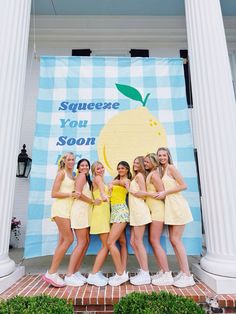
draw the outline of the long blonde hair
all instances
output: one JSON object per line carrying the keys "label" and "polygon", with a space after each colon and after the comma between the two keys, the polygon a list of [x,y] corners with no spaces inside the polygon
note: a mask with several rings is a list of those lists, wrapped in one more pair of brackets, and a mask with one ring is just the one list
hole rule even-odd
{"label": "long blonde hair", "polygon": [[150,153],[146,155],[145,158],[149,158],[152,165],[153,165],[154,169],[157,169],[159,166],[160,165],[158,159],[157,160],[157,155],[154,153]]}
{"label": "long blonde hair", "polygon": [[75,157],[73,153],[71,152],[66,152],[65,154],[61,156],[61,157],[58,161],[58,171],[66,169],[65,168],[65,162],[67,158],[67,157],[71,155],[71,156]]}

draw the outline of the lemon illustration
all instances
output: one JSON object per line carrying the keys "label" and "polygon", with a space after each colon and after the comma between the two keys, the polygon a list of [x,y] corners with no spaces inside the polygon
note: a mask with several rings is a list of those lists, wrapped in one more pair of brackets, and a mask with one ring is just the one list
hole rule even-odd
{"label": "lemon illustration", "polygon": [[126,96],[134,100],[141,102],[143,106],[140,106],[135,109],[120,112],[109,120],[100,132],[98,140],[98,153],[99,159],[104,165],[111,176],[115,176],[117,172],[116,169],[118,162],[125,160],[132,166],[134,158],[140,155],[145,155],[152,152],[156,152],[159,147],[167,146],[166,131],[162,125],[148,110],[145,105],[150,94],[147,94],[144,100],[138,90],[130,86],[126,85],[116,84],[117,89]]}

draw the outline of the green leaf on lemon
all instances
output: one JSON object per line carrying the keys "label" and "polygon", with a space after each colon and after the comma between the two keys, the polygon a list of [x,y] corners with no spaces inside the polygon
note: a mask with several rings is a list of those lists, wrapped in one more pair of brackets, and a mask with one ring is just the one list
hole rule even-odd
{"label": "green leaf on lemon", "polygon": [[116,86],[117,88],[122,94],[131,99],[134,100],[141,102],[145,107],[147,100],[150,95],[150,93],[147,94],[144,100],[143,100],[142,96],[139,91],[135,88],[131,86],[127,85],[119,84],[117,82]]}

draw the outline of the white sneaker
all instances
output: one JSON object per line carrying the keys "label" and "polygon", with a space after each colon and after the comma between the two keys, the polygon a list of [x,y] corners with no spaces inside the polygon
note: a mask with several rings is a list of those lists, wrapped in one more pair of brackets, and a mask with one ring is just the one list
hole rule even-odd
{"label": "white sneaker", "polygon": [[42,278],[44,281],[55,287],[59,287],[57,288],[64,287],[66,285],[64,281],[58,274],[58,273],[49,274],[47,270],[46,274],[43,275]]}
{"label": "white sneaker", "polygon": [[84,285],[85,283],[84,281],[80,279],[74,274],[70,275],[72,276],[65,276],[64,280],[66,284],[66,285],[71,286],[79,287]]}
{"label": "white sneaker", "polygon": [[172,272],[170,271],[168,272],[166,272],[162,274],[162,275],[157,278],[155,278],[152,280],[152,284],[155,285],[163,286],[172,285],[174,282],[174,280],[172,276]]}
{"label": "white sneaker", "polygon": [[87,278],[84,276],[78,271],[77,272],[73,274],[79,279],[85,283],[87,282]]}
{"label": "white sneaker", "polygon": [[100,287],[102,286],[106,286],[107,284],[107,280],[103,279],[100,275],[99,273],[94,273],[96,274],[89,274],[87,279],[87,283],[93,285]]}
{"label": "white sneaker", "polygon": [[151,278],[149,272],[150,271],[145,271],[141,269],[137,275],[133,277],[130,278],[130,280],[131,284],[136,285],[150,284],[151,282]]}
{"label": "white sneaker", "polygon": [[98,276],[107,282],[108,284],[108,278],[107,277],[103,275],[102,271],[98,271],[98,273],[96,274],[100,275]]}
{"label": "white sneaker", "polygon": [[118,286],[128,281],[129,279],[128,273],[124,271],[125,272],[121,275],[115,274],[115,276],[110,277],[108,283],[111,286]]}
{"label": "white sneaker", "polygon": [[158,271],[154,276],[153,274],[151,277],[151,279],[156,279],[160,277],[163,273],[163,270]]}
{"label": "white sneaker", "polygon": [[184,273],[182,273],[182,274],[179,278],[179,279],[174,282],[174,286],[181,288],[187,287],[190,286],[194,286],[196,284],[194,280],[192,275],[188,276]]}
{"label": "white sneaker", "polygon": [[182,276],[183,272],[181,270],[174,278],[173,276],[174,282],[176,281]]}

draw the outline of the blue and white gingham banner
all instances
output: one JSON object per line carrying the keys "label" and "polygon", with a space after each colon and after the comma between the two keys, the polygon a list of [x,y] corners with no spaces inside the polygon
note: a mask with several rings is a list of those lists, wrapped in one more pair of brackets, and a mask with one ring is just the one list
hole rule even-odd
{"label": "blue and white gingham banner", "polygon": [[[122,159],[132,163],[134,157],[156,151],[161,144],[170,148],[175,164],[183,175],[188,187],[184,194],[190,205],[194,221],[187,225],[183,239],[188,255],[198,255],[201,251],[201,220],[198,189],[192,141],[186,101],[182,59],[176,58],[137,58],[115,57],[42,57],[41,61],[36,128],[32,157],[33,161],[31,173],[28,219],[24,254],[26,258],[53,254],[57,241],[57,227],[50,219],[51,199],[51,189],[57,170],[57,161],[64,152],[71,151],[75,153],[77,162],[80,158],[86,158],[93,162],[99,159],[106,165],[106,181],[110,182],[116,163]],[[100,246],[98,237],[93,237],[87,254],[95,254]],[[173,253],[165,231],[162,238],[163,246],[169,254]],[[147,95],[145,107],[142,106]],[[129,89],[124,92],[124,86]],[[118,119],[120,124],[115,126]],[[120,84],[120,90],[116,84]]]}

